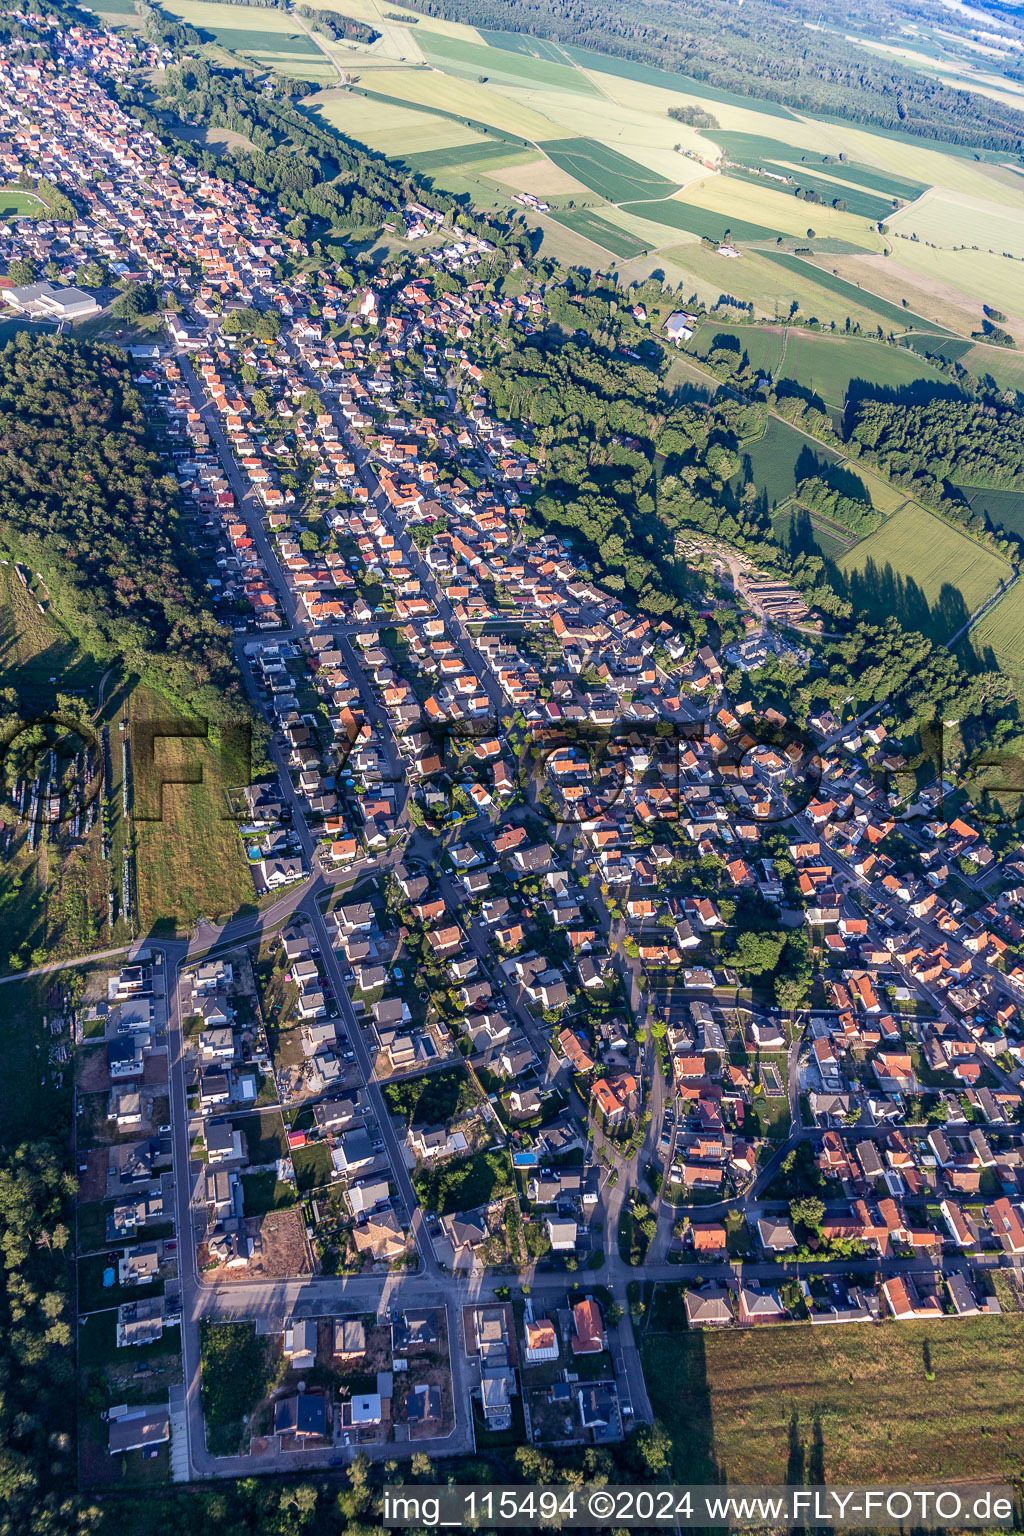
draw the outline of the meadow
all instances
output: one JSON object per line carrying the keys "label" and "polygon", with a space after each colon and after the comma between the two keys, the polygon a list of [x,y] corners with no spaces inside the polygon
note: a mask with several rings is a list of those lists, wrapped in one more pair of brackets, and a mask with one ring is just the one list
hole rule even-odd
{"label": "meadow", "polygon": [[835,337],[790,329],[782,377],[796,381],[814,392],[828,405],[841,409],[853,381],[889,388],[898,388],[925,381],[934,381],[941,389],[945,385],[938,370],[904,350],[883,343],[855,337]]}
{"label": "meadow", "polygon": [[937,642],[946,642],[995,591],[1011,572],[1007,563],[922,507],[909,502],[838,561],[838,568],[847,581],[852,602],[878,622],[895,614],[906,627],[918,629]]}
{"label": "meadow", "polygon": [[809,1325],[646,1335],[643,1362],[652,1407],[673,1438],[673,1481],[764,1486],[825,1482],[858,1485],[904,1480],[910,1468],[918,1480],[1014,1476],[1019,1466],[1019,1447],[1024,1430],[1024,1396],[1020,1391],[1020,1361],[1024,1340],[1024,1316],[1008,1314],[989,1318],[821,1327]]}

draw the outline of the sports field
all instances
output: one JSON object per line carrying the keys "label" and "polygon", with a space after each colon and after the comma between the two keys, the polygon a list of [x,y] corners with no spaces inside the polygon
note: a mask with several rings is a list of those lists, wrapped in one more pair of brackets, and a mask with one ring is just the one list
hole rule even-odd
{"label": "sports field", "polygon": [[1008,564],[917,504],[909,503],[886,520],[880,528],[862,540],[837,564],[849,583],[852,602],[879,620],[894,614],[909,627],[919,629],[937,641],[947,641],[1011,574]]}
{"label": "sports field", "polygon": [[642,254],[649,249],[649,245],[626,231],[617,227],[589,209],[564,210],[552,209],[548,217],[591,240],[618,258],[627,259]]}
{"label": "sports field", "polygon": [[910,1474],[920,1481],[1010,1477],[1017,1473],[1024,1422],[1020,1361],[1024,1343],[1024,1316],[1010,1314],[986,1318],[819,1327],[808,1325],[647,1335],[643,1355],[646,1383],[656,1417],[667,1426],[673,1442],[672,1480],[678,1483],[724,1483],[759,1486],[829,1482],[839,1484],[898,1483]]}
{"label": "sports field", "polygon": [[580,138],[544,141],[541,146],[555,164],[611,203],[627,203],[636,199],[657,199],[670,197],[679,185],[652,171],[606,145],[591,139]]}
{"label": "sports field", "polygon": [[0,220],[4,220],[45,216],[47,212],[45,204],[34,194],[18,188],[2,187],[0,191]]}

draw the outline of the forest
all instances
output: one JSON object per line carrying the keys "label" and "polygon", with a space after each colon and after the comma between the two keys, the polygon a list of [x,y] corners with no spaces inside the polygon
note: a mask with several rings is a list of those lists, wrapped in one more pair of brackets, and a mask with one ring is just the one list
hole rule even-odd
{"label": "forest", "polygon": [[906,403],[864,398],[848,406],[846,427],[850,439],[860,445],[862,456],[878,465],[899,482],[941,491],[944,480],[996,488],[1018,487],[1024,468],[1024,418],[1015,410],[988,402],[941,398],[922,403]]}
{"label": "forest", "polygon": [[854,27],[869,40],[893,31],[893,8],[882,0],[871,0],[852,11],[837,0],[785,0],[746,0],[741,8],[724,0],[689,0],[685,8],[668,0],[644,0],[612,9],[590,0],[409,0],[410,7],[424,14],[494,30],[532,34],[690,76],[713,87],[815,113],[935,139],[1018,153],[1024,140],[1024,114],[1012,106],[943,83],[900,62],[860,49],[849,38]]}
{"label": "forest", "polygon": [[141,397],[131,378],[127,360],[117,349],[22,333],[0,350],[0,540],[6,553],[40,574],[53,604],[84,649],[102,659],[113,659],[216,721],[249,712],[241,694],[229,641],[204,603],[186,552],[190,542],[180,526],[176,486],[149,435]]}

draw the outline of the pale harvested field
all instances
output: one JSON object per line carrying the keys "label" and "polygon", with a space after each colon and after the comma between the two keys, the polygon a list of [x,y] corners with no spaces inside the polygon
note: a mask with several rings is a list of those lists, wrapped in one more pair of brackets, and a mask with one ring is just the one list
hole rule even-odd
{"label": "pale harvested field", "polygon": [[[632,213],[626,209],[610,205],[597,207],[596,211],[609,222],[636,236],[651,246],[673,248],[685,242],[687,233]],[[693,234],[692,239],[699,242],[699,237]],[[722,258],[717,259],[724,265]]]}
{"label": "pale harvested field", "polygon": [[[665,253],[693,277],[696,291],[703,302],[714,304],[723,292],[753,302],[756,315],[774,318],[778,309],[780,319],[785,317],[793,300],[797,301],[803,314],[842,322],[848,316],[873,332],[877,324],[877,316],[869,310],[859,308],[846,298],[759,256],[751,248],[744,248],[740,260],[725,260],[693,236],[693,243],[679,245]],[[829,263],[834,266],[837,258],[829,257]]]}
{"label": "pale harvested field", "polygon": [[[899,304],[906,297],[909,307],[922,316],[952,330],[967,335],[979,327],[982,313],[980,304],[969,295],[937,279],[915,271],[898,260],[876,253],[861,255],[827,257],[828,266],[849,281],[866,285],[883,298]],[[900,254],[905,247],[901,241],[896,248]]]}
{"label": "pale harvested field", "polygon": [[371,54],[390,61],[406,62],[412,64],[421,64],[425,62],[424,54],[417,41],[416,29],[384,21],[375,24],[382,35],[366,50]]}
{"label": "pale harvested field", "polygon": [[1008,251],[1019,257],[1024,257],[1024,197],[1019,198],[1016,210],[983,197],[958,193],[954,195],[934,187],[916,202],[893,215],[887,222],[893,231],[947,248],[969,245],[1000,253]]}
{"label": "pale harvested field", "polygon": [[808,227],[813,227],[819,237],[837,238],[868,249],[881,249],[882,239],[864,217],[818,205],[809,205],[788,194],[757,183],[742,182],[732,177],[711,176],[685,189],[677,200],[733,218],[742,218],[799,238],[804,236]]}
{"label": "pale harvested field", "polygon": [[558,124],[532,108],[486,85],[449,76],[438,70],[408,70],[376,70],[370,87],[414,105],[419,103],[483,122],[530,140],[560,137]]}
{"label": "pale harvested field", "polygon": [[[684,143],[713,158],[720,151],[712,140],[702,138],[698,132],[668,118],[668,109],[674,106],[695,105],[711,111],[724,131],[750,133],[789,143],[800,149],[825,149],[837,132],[830,125],[805,123],[801,120],[788,120],[760,111],[753,99],[749,107],[710,101],[697,94],[691,95],[589,69],[587,74],[611,100],[670,125],[673,142]],[[844,146],[837,139],[836,149]]]}
{"label": "pale harvested field", "polygon": [[1009,259],[983,251],[949,251],[930,248],[919,242],[903,239],[896,242],[896,259],[924,277],[958,291],[979,304],[992,305],[1024,322],[1024,261]]}
{"label": "pale harvested field", "polygon": [[528,191],[542,199],[564,195],[592,196],[584,185],[544,156],[519,165],[506,167],[491,173],[494,180],[517,191]]}
{"label": "pale harvested field", "polygon": [[421,27],[441,35],[457,37],[469,42],[479,43],[483,41],[475,28],[465,24],[446,21],[433,17],[426,19],[398,4],[380,4],[375,0],[317,0],[316,8],[331,10],[358,20],[364,21],[381,31],[381,22],[386,22],[385,13],[389,12],[407,17],[414,29]]}
{"label": "pale harvested field", "polygon": [[[340,131],[385,154],[394,155],[440,149],[482,141],[484,136],[468,129],[462,124],[409,108],[373,100],[353,92],[339,90],[322,92],[306,98],[304,105]],[[378,88],[375,76],[366,83],[370,89]]]}

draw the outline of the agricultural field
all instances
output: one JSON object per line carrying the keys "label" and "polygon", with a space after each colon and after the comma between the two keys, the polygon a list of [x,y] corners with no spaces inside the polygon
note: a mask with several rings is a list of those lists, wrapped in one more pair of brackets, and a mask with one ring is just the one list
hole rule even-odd
{"label": "agricultural field", "polygon": [[829,406],[841,409],[853,382],[889,388],[899,388],[921,382],[932,382],[941,389],[945,384],[937,369],[907,351],[879,342],[853,337],[834,337],[790,329],[781,377],[797,381],[815,393]]}
{"label": "agricultural field", "polygon": [[855,540],[853,535],[825,521],[793,501],[782,506],[772,518],[773,535],[785,550],[814,552],[829,560],[838,560],[849,548]]}
{"label": "agricultural field", "polygon": [[841,457],[835,450],[817,443],[776,417],[769,417],[763,436],[742,445],[741,484],[751,480],[766,497],[770,508],[780,504],[793,494],[799,481],[811,475],[820,473],[823,466],[838,463]]}
{"label": "agricultural field", "polygon": [[901,237],[894,244],[894,257],[902,265],[912,270],[923,284],[938,286],[961,296],[961,303],[978,313],[982,304],[994,305],[1005,312],[1013,323],[1008,328],[1021,334],[1021,327],[1024,322],[1024,262],[987,251],[938,249]]}
{"label": "agricultural field", "polygon": [[227,51],[249,55],[265,67],[310,81],[335,79],[337,73],[317,44],[298,28],[287,12],[267,7],[255,8],[217,3],[213,0],[173,0],[166,8],[169,14],[199,29],[210,42]]}
{"label": "agricultural field", "polygon": [[756,223],[769,231],[772,239],[778,234],[803,240],[809,227],[813,227],[817,236],[839,239],[861,249],[874,250],[881,248],[882,240],[865,218],[820,204],[810,204],[797,199],[791,190],[775,189],[768,183],[721,175],[708,175],[686,189],[679,199],[686,204],[727,219],[741,219],[748,223]]}
{"label": "agricultural field", "polygon": [[958,488],[968,502],[973,511],[985,514],[992,525],[1024,539],[1024,492],[1006,489],[978,488],[961,484]]}
{"label": "agricultural field", "polygon": [[470,72],[474,78],[482,74],[496,83],[520,87],[545,88],[597,96],[599,91],[583,72],[567,64],[536,57],[523,52],[497,49],[438,34],[425,28],[417,31],[417,39],[428,62],[451,73]]}
{"label": "agricultural field", "polygon": [[548,217],[601,246],[617,258],[631,258],[644,253],[650,247],[635,236],[617,227],[589,209],[553,210]]}
{"label": "agricultural field", "polygon": [[532,156],[521,164],[505,165],[493,173],[495,179],[512,190],[530,192],[544,201],[554,197],[572,197],[587,193],[587,189],[581,183],[547,159]]}
{"label": "agricultural field", "polygon": [[487,174],[528,160],[531,153],[490,137],[469,143],[461,143],[449,147],[408,154],[397,153],[395,157],[411,170],[419,174],[432,176],[453,169],[471,168],[474,174]]}
{"label": "agricultural field", "polygon": [[879,321],[897,333],[913,328],[935,331],[943,335],[942,328],[915,314],[909,307],[905,309],[860,288],[824,268],[805,261],[801,257],[785,252],[772,250],[763,252],[766,258],[779,264],[794,272],[811,271],[816,282],[876,315]]}
{"label": "agricultural field", "polygon": [[1019,1362],[1024,1340],[1024,1316],[1009,1314],[1000,1317],[816,1328],[812,1325],[646,1335],[644,1371],[654,1412],[668,1429],[673,1441],[673,1481],[680,1483],[726,1482],[759,1486],[809,1482],[852,1484],[898,1482],[911,1466],[917,1479],[1013,1476],[1019,1464],[1018,1448],[1024,1428]]}
{"label": "agricultural field", "polygon": [[468,128],[463,124],[435,114],[410,108],[344,89],[336,89],[316,93],[303,100],[303,110],[316,116],[323,124],[332,127],[389,156],[402,156],[411,144],[416,144],[418,156],[447,150],[455,146],[466,146],[472,151],[480,144],[492,149],[494,141]]}
{"label": "agricultural field", "polygon": [[553,163],[611,203],[625,203],[638,199],[662,199],[670,196],[679,185],[633,161],[608,146],[593,140],[579,138],[544,142],[541,146]]}
{"label": "agricultural field", "polygon": [[947,641],[1011,574],[1007,563],[915,503],[907,503],[838,562],[840,572],[848,579],[850,600],[878,621],[895,614],[907,628],[919,629],[937,642]]}
{"label": "agricultural field", "polygon": [[959,649],[965,655],[973,654],[984,666],[995,666],[1008,673],[1018,686],[1024,683],[1024,588],[1019,580],[981,619],[971,630]]}
{"label": "agricultural field", "polygon": [[711,317],[700,325],[686,349],[703,360],[715,349],[735,348],[740,356],[746,356],[750,366],[760,372],[773,375],[783,359],[783,330],[774,327],[733,324],[719,324]]}
{"label": "agricultural field", "polygon": [[526,104],[476,81],[454,77],[437,70],[388,67],[374,70],[371,77],[362,79],[362,84],[400,103],[430,108],[449,113],[464,123],[484,123],[519,137],[526,143],[552,137],[558,130],[558,125]]}
{"label": "agricultural field", "polygon": [[806,267],[803,272],[791,272],[765,259],[763,255],[749,247],[743,249],[740,260],[728,260],[698,241],[668,248],[663,254],[692,279],[692,288],[700,302],[710,308],[733,297],[753,304],[756,317],[785,319],[794,303],[804,316],[843,324],[848,317],[866,329],[874,329],[878,319],[867,308],[850,304],[814,281],[811,269]]}
{"label": "agricultural field", "polygon": [[[734,211],[730,214],[711,211],[677,199],[627,203],[623,205],[627,211],[665,226],[668,240],[679,239],[677,231],[689,233],[695,240],[707,238],[721,243],[728,235],[732,241],[759,241],[774,238],[774,231],[766,226],[754,224],[736,216]],[[724,258],[719,258],[723,263],[723,272],[727,271]]]}
{"label": "agricultural field", "polygon": [[1024,257],[1024,199],[1016,210],[979,196],[971,196],[960,192],[953,194],[934,187],[913,204],[888,218],[891,229],[902,235],[916,237],[917,241],[948,248],[975,247],[1000,254],[1008,252],[1019,258]]}

